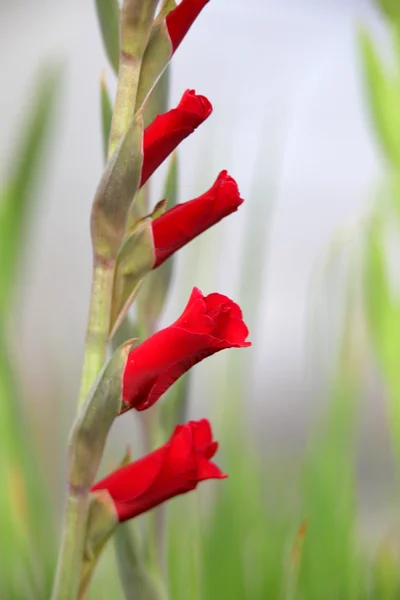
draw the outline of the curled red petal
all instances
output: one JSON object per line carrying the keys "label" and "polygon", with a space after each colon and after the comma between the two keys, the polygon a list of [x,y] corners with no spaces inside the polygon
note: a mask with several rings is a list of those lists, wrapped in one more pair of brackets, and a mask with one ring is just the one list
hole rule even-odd
{"label": "curled red petal", "polygon": [[196,128],[208,118],[212,111],[212,105],[205,96],[197,95],[194,90],[186,90],[180,102],[177,107],[163,114],[157,116],[151,124],[144,130],[143,145],[143,161],[140,185],[142,187],[152,174],[177,146],[187,137],[194,132]]}
{"label": "curled red petal", "polygon": [[222,472],[217,465],[209,461],[205,458],[199,458],[197,466],[197,482],[210,479],[222,479],[228,476]]}
{"label": "curled red petal", "polygon": [[175,206],[153,221],[152,225],[156,259],[153,269],[161,264],[170,256],[203,232],[237,210],[243,202],[236,181],[223,170],[218,176],[212,187],[202,195],[192,200]]}

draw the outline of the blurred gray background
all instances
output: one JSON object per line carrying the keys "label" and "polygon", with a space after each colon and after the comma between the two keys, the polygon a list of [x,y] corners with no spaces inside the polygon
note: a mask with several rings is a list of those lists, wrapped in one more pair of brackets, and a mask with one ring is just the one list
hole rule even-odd
{"label": "blurred gray background", "polygon": [[[165,323],[178,314],[195,282],[205,293],[215,290],[235,297],[246,225],[251,222],[252,200],[257,195],[259,234],[266,242],[258,245],[253,268],[245,275],[249,282],[261,279],[262,303],[258,314],[245,315],[252,324],[252,359],[256,365],[253,389],[249,390],[249,405],[262,439],[270,441],[272,448],[296,448],[304,443],[304,425],[314,412],[316,399],[310,398],[305,371],[310,340],[306,316],[310,301],[309,287],[316,265],[336,231],[362,217],[383,174],[381,157],[369,121],[363,93],[356,43],[357,26],[362,21],[383,38],[384,27],[369,0],[210,0],[173,60],[171,105],[175,104],[187,87],[209,96],[215,113],[180,149],[180,201],[191,199],[208,187],[220,170],[226,167],[238,181],[246,206],[180,254],[169,303],[163,318]],[[56,436],[65,442],[66,421],[70,422],[78,386],[90,284],[91,254],[88,223],[92,199],[102,168],[99,99],[99,77],[104,68],[111,91],[116,85],[103,50],[92,0],[0,0],[1,111],[0,128],[0,175],[4,175],[37,70],[48,62],[62,65],[64,73],[59,114],[48,158],[48,170],[32,220],[15,329],[23,383],[29,393],[32,418],[46,434],[38,440],[49,451]],[[387,458],[386,427],[379,394],[373,394],[365,409],[368,444],[373,447],[371,468],[379,477]],[[201,384],[212,368],[204,362],[195,372],[201,389],[195,394],[202,402]],[[321,326],[323,332],[330,327],[330,316]],[[329,347],[330,332],[321,335]]]}

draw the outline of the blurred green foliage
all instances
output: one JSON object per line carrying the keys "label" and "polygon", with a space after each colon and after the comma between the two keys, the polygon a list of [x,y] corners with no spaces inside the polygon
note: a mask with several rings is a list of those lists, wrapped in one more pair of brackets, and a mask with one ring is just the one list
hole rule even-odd
{"label": "blurred green foliage", "polygon": [[13,364],[8,334],[22,250],[25,246],[30,218],[32,214],[37,180],[43,163],[44,148],[47,141],[60,76],[53,71],[40,76],[29,117],[24,124],[7,180],[0,195],[0,365],[0,479],[2,483],[0,498],[0,598],[10,600],[33,597],[43,597],[49,592],[54,564],[54,521],[51,510],[50,497],[38,464]]}
{"label": "blurred green foliage", "polygon": [[[329,407],[324,417],[318,421],[304,460],[303,472],[297,478],[288,473],[279,480],[267,457],[262,457],[244,423],[245,388],[252,376],[251,365],[234,355],[226,364],[229,382],[214,381],[211,387],[218,400],[220,455],[229,480],[204,486],[204,490],[175,499],[167,505],[166,558],[165,572],[170,600],[384,600],[400,598],[400,568],[395,549],[386,543],[375,552],[359,544],[356,494],[354,433],[361,379],[358,362],[353,353],[354,307],[350,304],[344,324],[342,345],[331,389]],[[57,77],[53,75],[42,78],[7,181],[0,195],[0,414],[1,418],[0,453],[0,600],[42,600],[49,597],[54,558],[53,513],[46,484],[38,466],[12,363],[7,331],[16,279],[34,195],[33,183],[37,176],[58,85]],[[374,127],[387,162],[388,194],[375,206],[366,228],[364,250],[364,299],[370,334],[387,392],[389,419],[394,451],[400,468],[400,302],[391,283],[386,236],[388,221],[398,229],[400,198],[400,50],[396,2],[380,0],[391,27],[396,66],[386,67],[370,34],[365,29],[360,32],[360,49],[364,71],[367,98]],[[115,539],[122,586],[116,580],[116,565],[106,552],[88,598],[151,600],[154,591],[145,572],[128,527],[120,528]],[[245,276],[255,256],[264,256],[268,225],[264,188],[248,200],[252,207],[247,236],[240,295],[254,323],[261,306],[261,279]],[[116,69],[115,13],[117,2],[96,2],[110,59]],[[111,116],[111,102],[102,82],[103,133],[106,147]],[[186,378],[180,391],[174,387],[180,404],[190,391]],[[174,202],[177,175],[172,168],[173,189],[168,194]],[[171,414],[164,415],[170,429]]]}

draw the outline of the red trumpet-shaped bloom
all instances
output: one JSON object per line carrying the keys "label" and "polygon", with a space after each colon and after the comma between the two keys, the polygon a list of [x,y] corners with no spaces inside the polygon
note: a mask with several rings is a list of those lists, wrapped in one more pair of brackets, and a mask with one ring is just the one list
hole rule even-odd
{"label": "red trumpet-shaped bloom", "polygon": [[184,425],[178,425],[167,443],[148,455],[116,471],[93,486],[92,491],[107,490],[112,499],[120,522],[133,518],[149,510],[173,497],[195,489],[199,482],[209,479],[219,479],[227,477],[211,460],[218,448],[218,443],[213,441],[210,423],[206,419],[198,421],[192,421]]}
{"label": "red trumpet-shaped bloom", "polygon": [[172,47],[172,51],[175,52],[178,47],[193,23],[197,17],[209,0],[182,0],[178,6],[167,15],[166,20],[166,24]]}
{"label": "red trumpet-shaped bloom", "polygon": [[194,288],[188,303],[182,315],[170,326],[156,333],[130,351],[123,374],[122,397],[125,411],[131,408],[143,410],[153,405],[177,379],[193,366],[205,358],[225,348],[244,347],[252,345],[246,341],[248,330],[243,320],[240,307],[226,296],[216,293],[204,297],[199,289]]}
{"label": "red trumpet-shaped bloom", "polygon": [[236,211],[243,201],[239,193],[238,187],[234,179],[228,175],[227,171],[222,171],[211,188],[200,196],[190,201],[177,205],[154,220],[152,224],[155,253],[156,259],[154,269],[158,266],[172,254],[210,227],[218,222],[226,216]]}
{"label": "red trumpet-shaped bloom", "polygon": [[165,113],[157,116],[151,124],[144,130],[143,145],[143,161],[140,186],[144,185],[149,178],[160,165],[182,141],[192,133],[202,123],[208,118],[212,111],[212,105],[205,96],[197,95],[194,90],[187,90],[176,108],[172,109]]}

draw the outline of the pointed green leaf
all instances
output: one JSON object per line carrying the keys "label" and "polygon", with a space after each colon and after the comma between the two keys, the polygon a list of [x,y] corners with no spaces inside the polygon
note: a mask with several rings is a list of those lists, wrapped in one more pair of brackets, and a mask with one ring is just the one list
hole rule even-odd
{"label": "pointed green leaf", "polygon": [[135,227],[127,236],[118,255],[114,278],[114,284],[110,325],[110,336],[111,338],[125,317],[138,291],[144,277],[153,267],[155,260],[152,230],[151,223],[151,218],[146,218]]}
{"label": "pointed green leaf", "polygon": [[118,73],[119,63],[119,9],[118,0],[96,0],[96,7],[104,45],[108,58],[115,72]]}
{"label": "pointed green leaf", "polygon": [[125,233],[127,218],[130,209],[135,197],[140,181],[143,156],[142,146],[143,134],[143,120],[141,110],[134,117],[128,130],[124,136],[107,164],[96,193],[92,209],[91,223],[93,248],[96,256],[108,260],[112,260],[116,258]]}
{"label": "pointed green leaf", "polygon": [[100,82],[101,104],[102,135],[103,143],[103,147],[105,159],[107,159],[108,152],[108,148],[111,126],[112,117],[113,109],[111,100],[108,92],[104,73]]}

